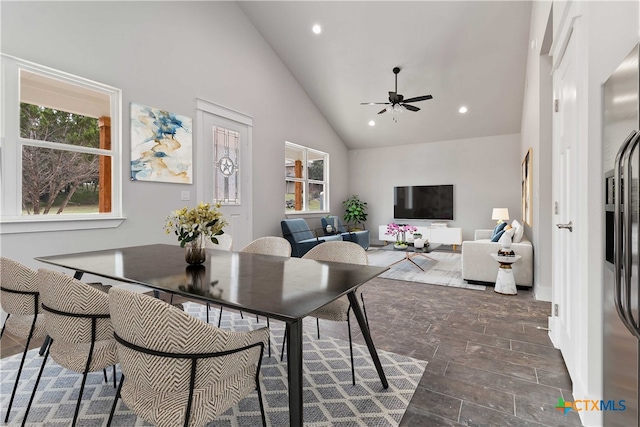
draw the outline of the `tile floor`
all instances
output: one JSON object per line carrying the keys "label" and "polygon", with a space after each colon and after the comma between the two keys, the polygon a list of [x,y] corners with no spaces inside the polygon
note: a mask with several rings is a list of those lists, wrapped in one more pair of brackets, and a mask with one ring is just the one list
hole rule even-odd
{"label": "tile floor", "polygon": [[[578,415],[572,411],[565,416],[554,408],[559,398],[572,401],[571,382],[559,351],[553,348],[546,331],[537,327],[546,327],[551,304],[535,300],[531,291],[520,289],[516,297],[496,294],[490,286],[485,292],[383,279],[374,279],[363,287],[367,311],[374,341],[378,348],[428,361],[428,366],[400,426],[538,426],[581,425]],[[4,357],[23,351],[24,341],[5,333],[0,342],[0,355]],[[347,340],[346,324],[321,320],[321,333]],[[357,331],[354,338],[356,342],[365,343]],[[29,347],[39,347],[43,340],[36,340]]]}

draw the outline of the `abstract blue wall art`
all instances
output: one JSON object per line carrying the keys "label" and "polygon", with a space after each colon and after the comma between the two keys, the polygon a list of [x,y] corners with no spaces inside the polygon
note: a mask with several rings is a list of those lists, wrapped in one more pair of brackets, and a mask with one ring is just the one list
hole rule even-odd
{"label": "abstract blue wall art", "polygon": [[131,102],[131,181],[155,181],[191,184],[193,179],[193,148],[192,141],[193,127],[192,118],[172,113],[159,109]]}

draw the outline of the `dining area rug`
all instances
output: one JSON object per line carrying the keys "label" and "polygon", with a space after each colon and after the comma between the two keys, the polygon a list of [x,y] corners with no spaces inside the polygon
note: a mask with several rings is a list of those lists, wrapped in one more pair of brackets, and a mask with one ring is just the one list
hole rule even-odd
{"label": "dining area rug", "polygon": [[[322,335],[319,340],[316,335],[315,319],[307,318],[304,323],[303,367],[304,371],[304,425],[311,427],[389,427],[398,426],[424,372],[427,362],[385,351],[377,350],[389,384],[388,390],[383,388],[365,345],[354,344],[354,359],[357,385],[352,386],[349,342]],[[82,375],[65,369],[48,359],[28,420],[28,426],[69,426],[73,417]],[[289,426],[286,354],[284,361],[280,361],[280,351],[284,330],[284,322],[270,321],[272,356],[268,357],[265,350],[261,371],[261,383],[268,425],[276,427]],[[102,372],[88,374],[77,426],[106,426],[115,393],[109,369],[109,383],[105,383]],[[8,425],[20,425],[42,361],[37,348],[28,352]],[[253,393],[208,425],[218,427],[261,426],[257,392]],[[0,415],[4,417],[22,354],[17,354],[0,360]],[[242,318],[237,312],[224,310],[221,327],[229,330],[244,331],[267,325],[262,317],[257,324],[255,316],[245,313]],[[127,409],[120,400],[111,426],[151,426]],[[205,321],[206,317],[206,305],[186,302],[185,311]],[[211,324],[217,323],[219,310],[212,308],[209,313]],[[119,381],[120,372],[118,367],[116,375]]]}
{"label": "dining area rug", "polygon": [[394,262],[405,259],[405,252],[398,250],[382,250],[374,247],[369,249],[367,253],[370,265],[381,266],[391,266],[389,270],[377,277],[413,282],[485,291],[487,286],[468,283],[462,278],[461,263],[461,254],[453,252],[435,251],[426,254],[431,260],[419,255],[410,258],[425,271],[423,271],[407,259],[392,266]]}

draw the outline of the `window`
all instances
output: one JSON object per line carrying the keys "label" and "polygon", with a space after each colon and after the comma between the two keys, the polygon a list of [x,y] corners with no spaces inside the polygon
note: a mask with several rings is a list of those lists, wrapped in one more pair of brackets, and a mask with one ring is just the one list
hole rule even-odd
{"label": "window", "polygon": [[328,211],[328,154],[286,141],[285,146],[285,213],[294,213]]}
{"label": "window", "polygon": [[[2,55],[3,104],[2,116],[4,127],[0,145],[1,163],[0,178],[2,185],[2,233],[45,230],[110,227],[119,225],[121,212],[120,91],[88,80],[11,57]],[[41,224],[33,230],[23,224]],[[51,225],[63,221],[65,226]]]}

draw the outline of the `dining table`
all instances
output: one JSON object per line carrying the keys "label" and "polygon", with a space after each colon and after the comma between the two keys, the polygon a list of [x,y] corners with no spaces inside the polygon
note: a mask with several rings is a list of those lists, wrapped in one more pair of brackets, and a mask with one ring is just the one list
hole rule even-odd
{"label": "dining table", "polygon": [[34,258],[44,263],[73,270],[75,279],[81,279],[85,273],[122,282],[146,286],[157,292],[161,291],[282,321],[288,325],[289,337],[286,341],[290,427],[299,427],[303,426],[303,319],[321,307],[345,295],[347,295],[383,387],[388,389],[388,383],[355,291],[359,287],[389,269],[384,267],[335,262],[207,249],[206,261],[200,265],[187,265],[184,256],[185,249],[177,245],[153,244],[39,257]]}

